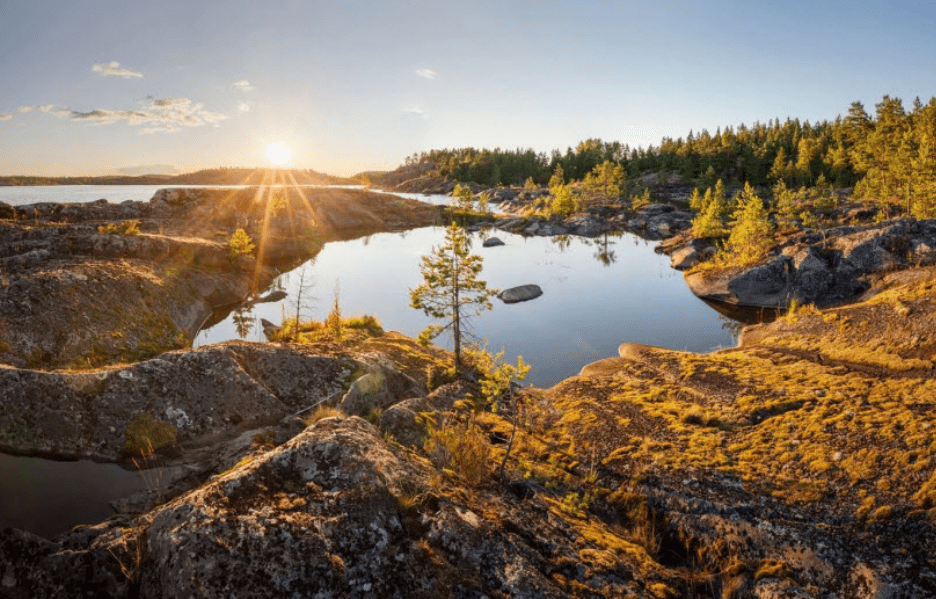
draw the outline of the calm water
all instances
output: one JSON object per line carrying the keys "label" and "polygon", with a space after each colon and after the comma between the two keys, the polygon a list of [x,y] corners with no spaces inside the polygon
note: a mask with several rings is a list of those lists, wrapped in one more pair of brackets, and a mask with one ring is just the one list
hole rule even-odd
{"label": "calm water", "polygon": [[[494,299],[494,308],[472,320],[474,335],[487,339],[493,352],[504,347],[506,358],[521,355],[534,366],[526,382],[545,388],[576,374],[588,363],[617,354],[618,344],[628,341],[703,352],[736,344],[731,320],[718,314],[690,292],[680,273],[669,268],[669,259],[652,251],[655,244],[628,234],[593,240],[569,236],[564,247],[556,238],[531,237],[495,232],[507,245],[482,248],[480,234],[473,235],[473,251],[485,257],[482,278],[492,287],[501,289],[530,283],[539,285],[545,293],[532,301],[508,305]],[[401,234],[387,233],[349,241],[328,243],[316,258],[283,276],[273,285],[290,294],[282,302],[258,304],[199,333],[195,346],[240,338],[235,318],[251,329],[242,338],[265,341],[257,320],[262,317],[277,324],[295,312],[295,296],[304,267],[307,286],[312,281],[311,295],[301,312],[303,318],[323,319],[331,309],[336,281],[340,287],[340,302],[344,315],[375,314],[385,327],[413,337],[434,320],[409,307],[409,289],[421,283],[420,258],[442,242],[445,230],[434,226]]]}
{"label": "calm water", "polygon": [[0,453],[0,529],[10,526],[27,530],[48,537],[67,531],[77,524],[96,524],[114,513],[108,502],[126,496],[146,488],[143,476],[138,472],[124,469],[115,464],[98,463],[87,460],[65,462],[38,458],[11,456]]}
{"label": "calm water", "polygon": [[[158,190],[168,188],[241,188],[248,187],[241,185],[213,185],[209,186],[191,185],[178,186],[154,185],[70,185],[66,186],[0,186],[0,201],[16,206],[42,202],[67,203],[86,203],[105,198],[112,203],[119,203],[127,200],[148,201]],[[445,205],[449,203],[451,196],[403,193],[395,195],[420,200],[429,203]],[[361,188],[361,186],[332,186],[348,188]],[[314,185],[302,186],[303,187],[320,187]]]}

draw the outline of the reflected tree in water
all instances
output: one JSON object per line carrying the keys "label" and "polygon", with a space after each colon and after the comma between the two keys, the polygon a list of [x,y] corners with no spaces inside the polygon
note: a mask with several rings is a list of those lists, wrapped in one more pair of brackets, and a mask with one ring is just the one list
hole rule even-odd
{"label": "reflected tree in water", "polygon": [[731,335],[734,341],[737,342],[741,331],[745,324],[723,314],[718,314],[718,318],[721,323],[721,328],[728,331]]}
{"label": "reflected tree in water", "polygon": [[570,235],[557,235],[549,238],[550,242],[562,253],[571,246],[572,239]]}
{"label": "reflected tree in water", "polygon": [[256,320],[253,310],[253,305],[245,305],[235,310],[232,316],[232,320],[234,324],[236,333],[240,339],[246,339],[254,327]]}
{"label": "reflected tree in water", "polygon": [[612,249],[615,244],[609,238],[609,234],[604,234],[601,238],[595,240],[596,251],[594,257],[603,265],[607,267],[616,262],[616,256],[614,250]]}

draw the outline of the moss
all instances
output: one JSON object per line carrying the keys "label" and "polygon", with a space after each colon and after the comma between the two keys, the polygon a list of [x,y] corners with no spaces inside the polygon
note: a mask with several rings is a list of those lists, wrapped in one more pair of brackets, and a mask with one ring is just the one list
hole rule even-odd
{"label": "moss", "polygon": [[149,455],[160,448],[175,444],[177,437],[177,430],[175,426],[160,420],[147,413],[140,413],[132,418],[125,431],[125,440],[120,452],[129,457]]}

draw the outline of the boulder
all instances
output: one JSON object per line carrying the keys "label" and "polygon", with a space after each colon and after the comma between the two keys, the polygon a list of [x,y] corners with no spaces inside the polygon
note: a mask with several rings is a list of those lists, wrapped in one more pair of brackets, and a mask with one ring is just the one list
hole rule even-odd
{"label": "boulder", "polygon": [[687,270],[695,266],[701,262],[701,254],[691,245],[687,245],[674,250],[671,255],[671,268],[678,270]]}
{"label": "boulder", "polygon": [[514,287],[504,290],[498,294],[498,298],[507,304],[522,302],[534,299],[542,295],[543,291],[538,285],[532,284]]}
{"label": "boulder", "polygon": [[268,340],[272,340],[276,338],[283,327],[276,325],[265,318],[261,318],[260,323],[265,336]]}
{"label": "boulder", "polygon": [[482,246],[485,247],[491,247],[500,246],[505,244],[502,240],[497,237],[488,237],[483,241]]}

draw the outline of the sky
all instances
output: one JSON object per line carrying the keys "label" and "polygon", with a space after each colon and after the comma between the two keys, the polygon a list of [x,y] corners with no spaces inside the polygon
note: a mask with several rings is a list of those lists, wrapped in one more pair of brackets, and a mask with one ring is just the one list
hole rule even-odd
{"label": "sky", "polygon": [[189,171],[220,166],[270,167],[267,147],[277,142],[292,153],[288,166],[341,175],[394,168],[415,152],[450,147],[561,149],[591,137],[643,147],[693,131],[789,117],[813,122],[844,115],[853,101],[861,101],[871,113],[884,94],[911,101],[936,96],[936,2],[709,1],[467,0],[460,1],[326,0],[249,2],[198,0],[0,0],[0,174],[57,176]]}

